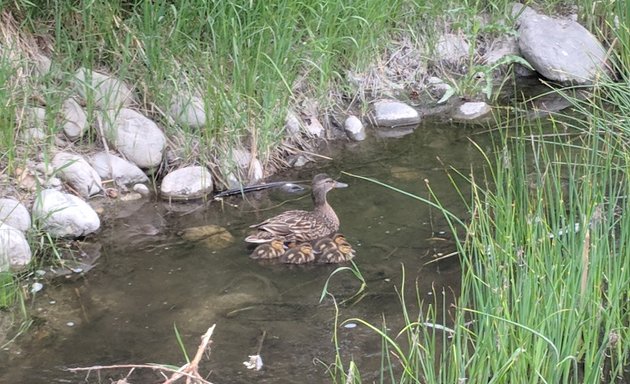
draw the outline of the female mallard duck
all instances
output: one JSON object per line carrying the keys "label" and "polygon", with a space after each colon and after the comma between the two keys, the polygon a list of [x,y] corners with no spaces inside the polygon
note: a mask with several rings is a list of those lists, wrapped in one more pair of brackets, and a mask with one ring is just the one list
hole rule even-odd
{"label": "female mallard duck", "polygon": [[284,254],[285,250],[284,244],[282,240],[276,239],[272,239],[269,243],[265,243],[261,244],[255,248],[249,258],[256,259],[273,259],[278,258]]}
{"label": "female mallard duck", "polygon": [[315,260],[315,254],[313,253],[313,249],[310,243],[300,243],[289,249],[281,256],[280,260],[282,263],[293,264],[303,264],[311,262]]}
{"label": "female mallard duck", "polygon": [[250,227],[258,230],[246,238],[245,241],[252,243],[266,243],[275,238],[282,240],[286,243],[295,242],[299,243],[308,242],[330,235],[339,229],[339,219],[325,197],[329,191],[335,188],[345,188],[347,184],[337,182],[325,174],[318,174],[313,178],[312,187],[312,196],[315,208],[311,211],[297,210],[290,210]]}
{"label": "female mallard duck", "polygon": [[344,235],[340,234],[336,234],[331,237],[322,239],[315,243],[314,250],[318,255],[318,262],[323,263],[340,263],[349,261],[355,256],[355,252],[351,245],[347,241]]}

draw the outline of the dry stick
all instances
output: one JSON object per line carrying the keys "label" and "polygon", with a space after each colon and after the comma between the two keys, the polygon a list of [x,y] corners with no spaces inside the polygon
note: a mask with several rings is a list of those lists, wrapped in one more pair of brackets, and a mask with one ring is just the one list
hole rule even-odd
{"label": "dry stick", "polygon": [[211,342],[211,338],[216,324],[213,324],[202,337],[202,341],[193,360],[188,364],[186,364],[177,370],[172,369],[164,366],[152,364],[129,364],[105,366],[97,366],[73,368],[67,368],[67,371],[73,372],[97,370],[129,368],[133,369],[138,368],[145,368],[162,371],[173,372],[173,374],[171,378],[164,382],[164,384],[169,384],[174,382],[183,376],[186,376],[188,383],[193,382],[204,384],[212,384],[212,383],[202,378],[198,372],[198,365],[205,351],[209,346]]}
{"label": "dry stick", "polygon": [[589,269],[590,240],[590,229],[587,228],[587,230],[585,234],[583,250],[582,255],[582,271],[581,280],[580,293],[583,303],[587,285],[587,281]]}
{"label": "dry stick", "polygon": [[198,380],[201,380],[202,383],[208,383],[200,375],[198,371],[198,366],[203,356],[205,351],[209,348],[211,341],[211,337],[215,328],[216,324],[213,324],[206,332],[202,337],[202,341],[198,348],[195,356],[191,362],[183,366],[176,372],[171,376],[172,377],[163,383],[168,384],[173,383],[186,374],[187,378],[187,383],[189,382],[191,377]]}

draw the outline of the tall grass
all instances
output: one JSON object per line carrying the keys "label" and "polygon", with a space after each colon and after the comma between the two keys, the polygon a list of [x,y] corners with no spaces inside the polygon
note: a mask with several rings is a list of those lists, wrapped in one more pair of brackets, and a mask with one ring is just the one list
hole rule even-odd
{"label": "tall grass", "polygon": [[[459,246],[462,269],[461,295],[452,311],[439,303],[424,303],[420,314],[410,315],[403,286],[400,291],[405,328],[388,331],[386,326],[363,323],[382,336],[384,348],[381,382],[426,383],[482,382],[487,383],[600,383],[627,382],[630,363],[630,344],[624,342],[630,335],[630,218],[624,213],[630,209],[627,148],[625,140],[620,140],[617,124],[628,125],[619,116],[612,122],[593,114],[566,133],[568,120],[560,122],[553,120],[548,124],[514,121],[496,141],[495,152],[487,154],[487,173],[473,175],[469,180],[472,187],[469,206],[472,217]],[[630,101],[630,90],[612,85],[609,91]],[[336,382],[345,382],[347,374],[339,374]]]}

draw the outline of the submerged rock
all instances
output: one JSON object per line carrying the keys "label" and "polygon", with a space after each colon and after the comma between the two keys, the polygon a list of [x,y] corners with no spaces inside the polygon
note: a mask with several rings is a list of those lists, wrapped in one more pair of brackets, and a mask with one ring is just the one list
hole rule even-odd
{"label": "submerged rock", "polygon": [[98,173],[90,165],[85,159],[79,155],[65,152],[59,152],[54,157],[52,163],[56,173],[76,191],[86,198],[99,193],[102,191],[102,182]]}
{"label": "submerged rock", "polygon": [[365,140],[366,136],[366,132],[365,127],[359,118],[353,115],[348,116],[344,122],[344,130],[346,134],[351,140],[356,141],[360,141]]}
{"label": "submerged rock", "polygon": [[212,177],[207,168],[200,166],[190,166],[173,171],[163,178],[161,186],[161,196],[166,199],[179,200],[184,200],[201,198],[207,195],[212,191],[213,185]]}
{"label": "submerged rock", "polygon": [[30,263],[32,254],[28,243],[23,232],[9,225],[2,223],[4,224],[0,224],[0,272],[13,271],[18,271],[23,269]]}
{"label": "submerged rock", "polygon": [[412,107],[402,102],[394,100],[381,100],[374,103],[373,108],[373,118],[376,125],[383,127],[389,127],[410,125],[414,125],[419,123],[421,119],[418,111]]}
{"label": "submerged rock", "polygon": [[118,156],[105,152],[100,152],[90,157],[90,162],[96,171],[102,179],[112,179],[120,186],[136,183],[143,183],[148,182],[148,177],[141,169],[134,164]]}
{"label": "submerged rock", "polygon": [[232,234],[224,228],[216,225],[207,225],[205,226],[193,227],[185,229],[179,233],[186,241],[197,241],[202,242],[203,245],[212,250],[217,250],[225,248],[234,242],[234,238]]}
{"label": "submerged rock", "polygon": [[97,106],[105,110],[114,109],[116,110],[120,108],[130,106],[133,102],[133,95],[131,89],[121,81],[113,77],[84,68],[81,68],[76,71],[74,80],[77,90],[82,97],[86,99],[92,98]]}
{"label": "submerged rock", "polygon": [[2,198],[0,201],[0,224],[5,224],[24,232],[31,228],[31,221],[30,214],[25,206],[17,200],[10,198]]}
{"label": "submerged rock", "polygon": [[[606,66],[607,58],[606,51],[600,42],[587,30],[575,21],[554,19],[537,13],[525,6],[526,11],[522,12],[517,20],[519,36],[518,41],[521,54],[541,75],[549,79],[562,82],[591,83],[600,75],[606,73]],[[513,14],[518,15],[524,6],[520,4],[515,4]]]}
{"label": "submerged rock", "polygon": [[97,231],[100,227],[100,220],[97,214],[92,207],[75,195],[68,194],[51,189],[45,189],[37,196],[33,205],[33,219],[39,221],[43,230],[55,237],[70,237],[74,238],[83,236]]}
{"label": "submerged rock", "polygon": [[166,137],[154,122],[141,114],[130,109],[123,108],[119,111],[109,111],[100,115],[100,123],[106,139],[111,143],[114,148],[139,167],[144,169],[156,167],[161,163],[166,144]]}
{"label": "submerged rock", "polygon": [[66,136],[71,140],[75,140],[83,136],[88,127],[87,115],[81,106],[72,98],[68,98],[62,103],[61,115],[63,122],[63,129]]}

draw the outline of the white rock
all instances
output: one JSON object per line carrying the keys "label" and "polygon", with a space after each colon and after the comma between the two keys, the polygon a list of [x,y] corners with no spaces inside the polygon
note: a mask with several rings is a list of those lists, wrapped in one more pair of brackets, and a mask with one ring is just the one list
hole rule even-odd
{"label": "white rock", "polygon": [[233,169],[235,164],[236,169],[236,173],[229,172],[227,176],[229,188],[237,188],[245,184],[250,184],[260,180],[263,178],[263,166],[257,158],[253,158],[250,152],[240,148],[234,148],[231,153],[231,164],[223,164],[228,169]]}
{"label": "white rock", "polygon": [[313,116],[311,116],[306,119],[306,127],[305,125],[306,130],[311,136],[319,138],[324,137],[325,133],[325,129],[317,117]]}
{"label": "white rock", "polygon": [[601,75],[607,73],[607,54],[605,49],[599,41],[586,29],[574,21],[554,19],[528,10],[518,17],[518,26],[519,37],[518,42],[521,54],[541,75],[549,79],[562,82],[591,83]]}
{"label": "white rock", "polygon": [[463,36],[454,34],[445,34],[440,37],[436,46],[435,53],[436,61],[444,62],[452,64],[455,64],[468,57],[469,51],[469,45]]}
{"label": "white rock", "polygon": [[285,123],[285,129],[288,135],[288,136],[292,136],[297,135],[300,131],[301,124],[300,120],[296,114],[292,111],[290,109],[287,113],[287,115]]}
{"label": "white rock", "polygon": [[79,155],[65,152],[58,152],[53,159],[52,164],[55,169],[56,173],[61,179],[70,184],[73,189],[80,193],[83,197],[87,198],[102,191],[102,181],[95,169],[91,167],[89,163]]}
{"label": "white rock", "polygon": [[110,111],[101,115],[99,119],[102,128],[106,138],[116,150],[129,160],[141,168],[152,168],[157,166],[161,163],[166,143],[166,138],[164,134],[153,121],[139,113],[130,109],[123,108],[119,111]]}
{"label": "white rock", "polygon": [[204,197],[212,191],[213,185],[212,177],[207,168],[200,166],[190,166],[173,171],[163,178],[161,186],[161,196],[166,199],[184,200]]}
{"label": "white rock", "polygon": [[197,96],[192,96],[186,97],[182,95],[175,97],[170,107],[170,115],[178,124],[194,128],[198,128],[206,125],[206,114],[203,100]]}
{"label": "white rock", "polygon": [[65,193],[52,189],[46,189],[41,191],[34,201],[32,214],[34,220],[39,221],[43,230],[55,237],[78,237],[87,235],[96,231],[100,228],[100,220],[97,214],[91,206],[75,195]]}
{"label": "white rock", "polygon": [[32,254],[28,243],[23,232],[7,224],[0,224],[0,272],[13,271],[18,271],[23,269],[30,263]]}
{"label": "white rock", "polygon": [[22,203],[17,200],[10,198],[2,198],[0,201],[0,223],[5,224],[24,232],[31,228],[31,220],[29,211]]}
{"label": "white rock", "polygon": [[136,192],[142,196],[146,197],[150,195],[150,191],[148,187],[144,184],[135,184],[132,189]]}
{"label": "white rock", "polygon": [[455,119],[464,120],[472,120],[484,117],[491,113],[492,109],[489,105],[484,102],[466,102],[459,106],[459,107],[453,116]]}
{"label": "white rock", "polygon": [[366,137],[366,133],[365,128],[363,124],[359,118],[353,115],[348,116],[344,122],[344,130],[349,138],[354,141],[363,141]]}
{"label": "white rock", "polygon": [[122,107],[127,107],[133,103],[133,95],[131,89],[122,82],[117,79],[101,73],[89,70],[85,68],[81,68],[76,71],[74,80],[76,85],[77,90],[82,97],[87,99],[92,98],[97,106],[103,109],[118,109]]}
{"label": "white rock", "polygon": [[37,53],[32,56],[33,63],[33,67],[35,71],[39,76],[43,76],[49,73],[52,65],[51,60],[46,56],[42,54]]}
{"label": "white rock", "polygon": [[420,121],[420,116],[417,110],[406,104],[395,100],[379,100],[373,104],[373,117],[377,126],[388,127],[418,124]]}
{"label": "white rock", "polygon": [[63,125],[63,129],[65,134],[69,139],[74,140],[83,136],[88,127],[87,115],[81,106],[72,98],[68,98],[63,102],[61,110]]}
{"label": "white rock", "polygon": [[99,152],[89,158],[90,163],[102,179],[111,179],[115,181],[117,185],[126,185],[134,183],[143,183],[148,182],[148,176],[138,167],[132,163],[115,155],[104,152]]}
{"label": "white rock", "polygon": [[37,107],[33,107],[24,109],[23,119],[25,120],[25,128],[20,133],[20,138],[27,143],[39,143],[44,141],[47,136],[46,131],[47,129],[46,112],[45,108]]}

